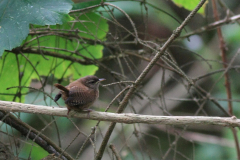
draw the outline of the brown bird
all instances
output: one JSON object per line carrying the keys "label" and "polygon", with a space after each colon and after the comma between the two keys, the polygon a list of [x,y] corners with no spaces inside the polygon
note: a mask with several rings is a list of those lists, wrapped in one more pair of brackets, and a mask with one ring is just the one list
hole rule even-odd
{"label": "brown bird", "polygon": [[54,86],[61,90],[56,96],[54,100],[55,102],[58,101],[61,96],[64,101],[68,109],[68,111],[67,116],[72,109],[78,111],[87,111],[89,112],[93,110],[89,109],[88,109],[94,102],[99,96],[99,90],[98,90],[100,82],[106,79],[103,78],[99,79],[98,77],[94,76],[86,76],[75,81],[66,86],[65,87],[60,84],[54,84]]}

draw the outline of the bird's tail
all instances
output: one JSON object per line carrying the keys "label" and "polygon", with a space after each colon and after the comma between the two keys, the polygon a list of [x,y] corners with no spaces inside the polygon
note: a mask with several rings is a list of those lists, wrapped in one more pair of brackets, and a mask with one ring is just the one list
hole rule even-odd
{"label": "bird's tail", "polygon": [[63,91],[67,93],[69,93],[69,90],[65,87],[60,84],[56,83],[55,85],[54,83],[54,86]]}
{"label": "bird's tail", "polygon": [[62,94],[60,92],[55,96],[54,100],[56,103],[59,99],[60,97],[61,99]]}

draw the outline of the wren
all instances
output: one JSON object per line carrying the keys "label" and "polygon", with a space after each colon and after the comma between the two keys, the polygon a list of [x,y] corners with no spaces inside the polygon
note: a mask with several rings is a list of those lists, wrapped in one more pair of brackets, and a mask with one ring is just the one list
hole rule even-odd
{"label": "wren", "polygon": [[65,103],[68,109],[67,115],[69,115],[69,113],[71,110],[80,111],[87,111],[89,115],[90,110],[91,112],[92,110],[88,108],[92,105],[99,96],[99,85],[101,81],[106,80],[103,78],[99,78],[95,76],[86,76],[70,83],[69,85],[65,86],[64,86],[60,84],[54,84],[54,86],[61,90],[60,91],[57,95],[56,95],[54,100],[55,102],[58,101],[61,96]]}

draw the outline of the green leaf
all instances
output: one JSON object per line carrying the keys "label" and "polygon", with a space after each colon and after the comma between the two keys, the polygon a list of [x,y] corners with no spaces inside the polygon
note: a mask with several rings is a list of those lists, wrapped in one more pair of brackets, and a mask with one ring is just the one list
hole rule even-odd
{"label": "green leaf", "polygon": [[[176,5],[180,7],[184,7],[186,9],[191,11],[197,6],[200,1],[201,0],[172,0]],[[206,6],[207,3],[206,3],[198,10],[198,14],[199,13],[203,15],[204,14],[204,10]]]}
{"label": "green leaf", "polygon": [[29,24],[45,25],[49,25],[62,24],[62,22],[71,20],[71,18],[68,14],[72,6],[72,0],[36,0],[32,1],[20,0],[2,0],[0,7],[0,16],[1,14],[0,23],[0,55],[1,57],[4,50],[10,50],[20,45],[27,36],[29,32]]}

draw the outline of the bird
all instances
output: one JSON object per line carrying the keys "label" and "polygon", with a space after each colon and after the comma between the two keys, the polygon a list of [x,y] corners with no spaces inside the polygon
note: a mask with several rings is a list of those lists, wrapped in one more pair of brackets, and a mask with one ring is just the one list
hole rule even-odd
{"label": "bird", "polygon": [[89,112],[93,111],[90,109],[89,108],[95,101],[99,96],[99,86],[100,82],[106,80],[103,78],[99,78],[95,76],[91,75],[90,76],[86,76],[76,80],[76,81],[71,82],[69,85],[65,86],[62,85],[57,83],[53,85],[57,88],[60,89],[59,93],[56,95],[54,100],[55,102],[59,100],[62,96],[62,98],[65,102],[66,105],[68,109],[67,115],[69,115],[69,113],[71,110],[80,111],[87,111],[89,117]]}

